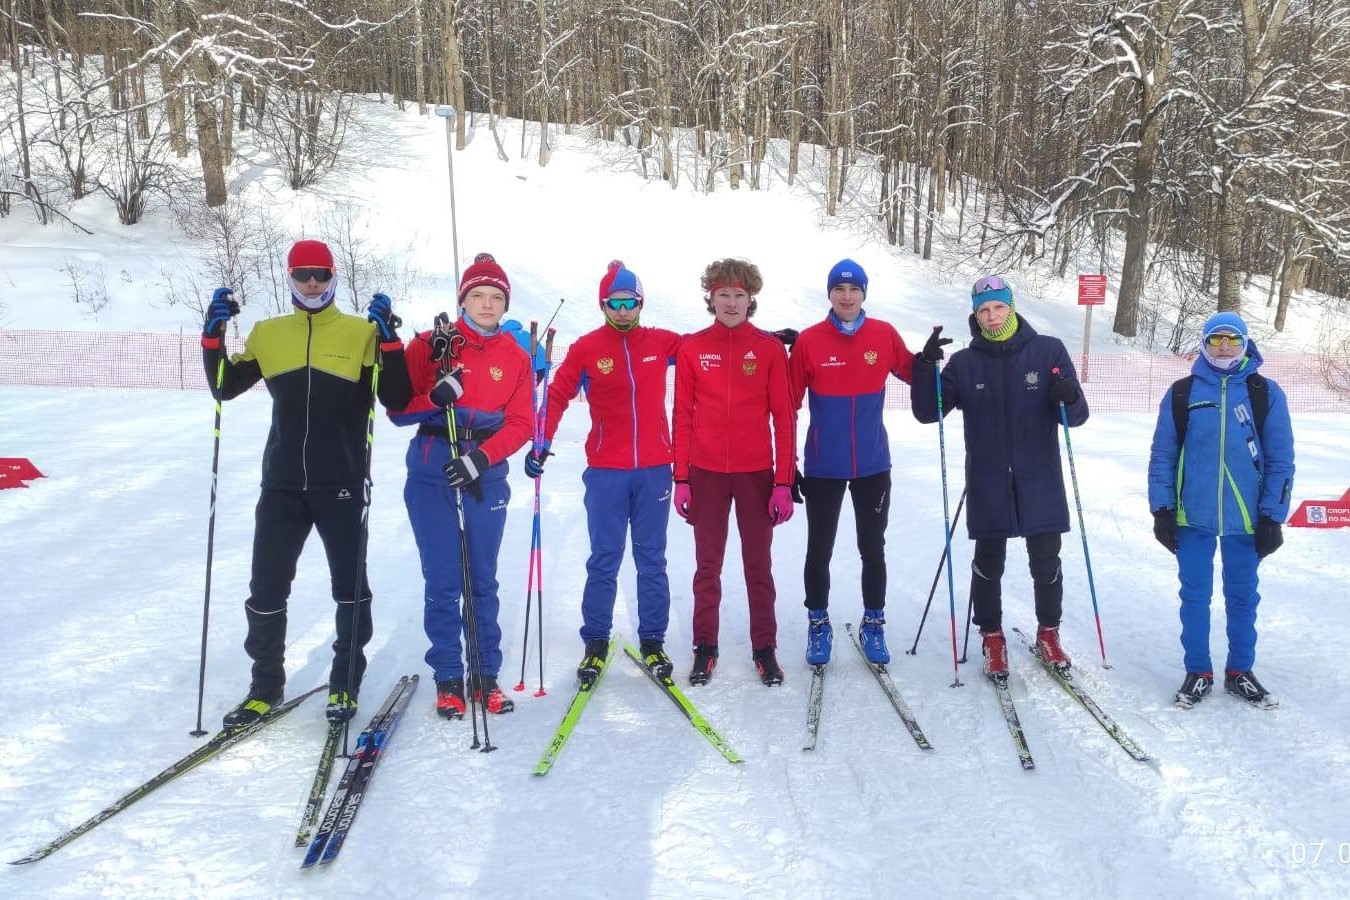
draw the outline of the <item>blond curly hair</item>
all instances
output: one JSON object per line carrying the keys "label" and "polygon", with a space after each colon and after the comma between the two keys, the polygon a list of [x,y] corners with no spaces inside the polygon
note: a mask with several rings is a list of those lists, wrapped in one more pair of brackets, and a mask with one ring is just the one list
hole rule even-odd
{"label": "blond curly hair", "polygon": [[757,301],[754,299],[763,287],[763,278],[757,266],[747,260],[727,258],[712,262],[705,269],[701,277],[701,286],[704,293],[705,305],[709,313],[713,313],[712,294],[717,286],[741,285],[752,298],[747,311],[747,318],[753,315],[757,308]]}

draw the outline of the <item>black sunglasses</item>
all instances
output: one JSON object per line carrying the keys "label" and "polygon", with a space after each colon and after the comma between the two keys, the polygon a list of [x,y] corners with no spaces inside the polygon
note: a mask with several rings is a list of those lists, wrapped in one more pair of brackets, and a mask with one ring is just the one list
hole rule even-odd
{"label": "black sunglasses", "polygon": [[291,277],[298,283],[303,283],[312,279],[321,284],[327,284],[333,277],[333,270],[325,267],[297,267],[290,270]]}

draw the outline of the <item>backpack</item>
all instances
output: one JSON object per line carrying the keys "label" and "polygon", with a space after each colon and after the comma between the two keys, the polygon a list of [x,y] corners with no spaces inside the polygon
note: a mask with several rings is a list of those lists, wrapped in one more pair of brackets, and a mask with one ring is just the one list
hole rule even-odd
{"label": "backpack", "polygon": [[[1189,415],[1189,397],[1195,375],[1188,375],[1172,384],[1172,408],[1178,448],[1184,445]],[[1269,389],[1267,379],[1258,373],[1251,373],[1246,380],[1252,414],[1257,435],[1264,442],[1263,430],[1269,407]]]}

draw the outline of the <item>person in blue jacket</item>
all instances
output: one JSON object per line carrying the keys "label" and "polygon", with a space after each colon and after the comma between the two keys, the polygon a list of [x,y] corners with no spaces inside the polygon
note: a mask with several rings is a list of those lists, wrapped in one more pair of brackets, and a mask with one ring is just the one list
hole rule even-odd
{"label": "person in blue jacket", "polygon": [[[970,346],[955,353],[941,373],[941,415],[961,408],[964,423],[967,527],[975,546],[970,590],[975,622],[982,632],[985,673],[997,680],[1007,679],[1006,639],[1002,631],[1001,584],[1008,538],[1025,537],[1038,623],[1037,651],[1048,663],[1066,672],[1071,664],[1060,645],[1058,632],[1062,611],[1063,582],[1060,561],[1061,535],[1069,530],[1069,516],[1059,449],[1060,404],[1064,405],[1070,427],[1081,426],[1090,413],[1067,350],[1058,338],[1038,334],[1016,310],[1012,286],[1000,276],[985,276],[973,284]],[[932,338],[914,360],[911,405],[915,418],[924,423],[938,422],[937,363],[943,356],[939,343]]]}
{"label": "person in blue jacket", "polygon": [[1210,607],[1214,581],[1213,562],[1216,544],[1220,550],[1229,647],[1225,669],[1225,690],[1249,702],[1269,709],[1277,703],[1254,676],[1259,562],[1283,545],[1282,524],[1288,514],[1294,471],[1293,436],[1287,400],[1278,385],[1257,373],[1263,360],[1240,315],[1225,311],[1210,318],[1204,326],[1200,351],[1192,369],[1181,441],[1172,395],[1187,379],[1170,388],[1163,398],[1152,444],[1148,475],[1149,502],[1155,519],[1154,537],[1177,557],[1180,585],[1181,642],[1184,650],[1185,680],[1175,699],[1179,706],[1189,708],[1206,696],[1214,683],[1210,652]]}

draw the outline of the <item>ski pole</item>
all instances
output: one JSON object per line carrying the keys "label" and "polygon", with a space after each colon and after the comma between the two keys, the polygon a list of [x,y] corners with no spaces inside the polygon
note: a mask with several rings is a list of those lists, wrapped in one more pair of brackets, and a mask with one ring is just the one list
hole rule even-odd
{"label": "ski pole", "polygon": [[208,641],[209,609],[212,579],[213,551],[217,504],[218,470],[221,439],[222,409],[222,395],[225,370],[225,351],[222,343],[215,381],[214,444],[212,464],[204,595],[199,673],[196,727],[189,735],[196,737],[204,736],[208,733],[203,727],[204,687]]}
{"label": "ski pole", "polygon": [[968,605],[967,616],[962,647],[960,662],[964,664],[967,660],[968,656],[968,647],[972,621],[973,619],[973,595],[968,598]]}
{"label": "ski pole", "polygon": [[[916,655],[917,646],[929,612],[936,588],[945,564],[950,546],[951,531],[949,529],[946,547],[942,554],[931,585],[930,590],[912,646],[906,653],[911,656]],[[966,494],[964,487],[951,525],[951,529],[955,528],[959,522]]]}
{"label": "ski pole", "polygon": [[[539,481],[536,479],[535,528],[536,541],[539,546],[534,555],[536,570],[535,584],[537,595],[536,612],[539,676],[539,686],[534,696],[545,696],[544,677],[543,609],[542,537],[538,499]],[[543,389],[539,417],[539,451],[543,450],[542,443],[548,408],[548,389],[550,381],[553,346],[556,330],[547,326],[545,341],[545,372],[542,384]],[[554,314],[554,318],[564,301],[560,299]]]}
{"label": "ski pole", "polygon": [[962,686],[959,676],[959,662],[957,657],[956,618],[953,575],[951,561],[951,539],[953,526],[949,508],[949,496],[945,444],[945,434],[942,386],[942,367],[940,361],[934,363],[940,446],[941,475],[944,516],[944,526],[946,546],[945,550],[951,626],[952,655],[954,670],[954,681],[951,686],[956,687]]}
{"label": "ski pole", "polygon": [[[471,582],[471,563],[467,545],[466,521],[464,511],[463,488],[454,488],[455,506],[458,526],[462,575],[462,618],[465,629],[470,673],[481,679],[481,669],[482,657],[476,612]],[[473,728],[473,741],[470,748],[486,753],[497,749],[490,742],[486,697],[477,698],[473,686],[466,677],[466,690],[468,695],[471,721]],[[446,413],[451,460],[459,458],[457,421],[453,409],[448,409]],[[481,744],[478,735],[478,722],[481,713],[483,736]]]}
{"label": "ski pole", "polygon": [[[376,339],[376,354],[371,377],[371,394],[366,432],[360,536],[357,553],[356,573],[353,594],[348,652],[349,656],[345,691],[349,702],[352,696],[356,678],[356,662],[360,647],[361,605],[370,602],[365,593],[369,516],[372,497],[372,471],[373,441],[377,411],[378,383],[383,362]],[[348,715],[343,724],[343,757],[350,756],[349,737],[352,717]],[[389,323],[395,329],[403,323],[398,317],[391,314]]]}
{"label": "ski pole", "polygon": [[[535,558],[539,548],[540,532],[540,479],[536,478],[534,488],[533,519],[530,550],[528,560],[526,603],[522,649],[520,678],[514,690],[518,692],[525,690],[525,671],[527,663],[531,608],[533,598],[536,563]],[[533,439],[532,448],[538,450],[541,441],[542,425],[539,414],[539,395],[537,389],[532,388]],[[533,319],[530,324],[530,357],[532,366],[538,350],[538,323]]]}
{"label": "ski pole", "polygon": [[[1059,413],[1064,435],[1079,523],[1086,569],[1103,667],[1107,669],[1113,668],[1107,661],[1104,643],[1104,635],[1098,605],[1081,500],[1071,440],[1066,405],[1062,402],[1058,402]],[[1052,374],[1057,377],[1060,375],[1060,368],[1052,368]]]}

